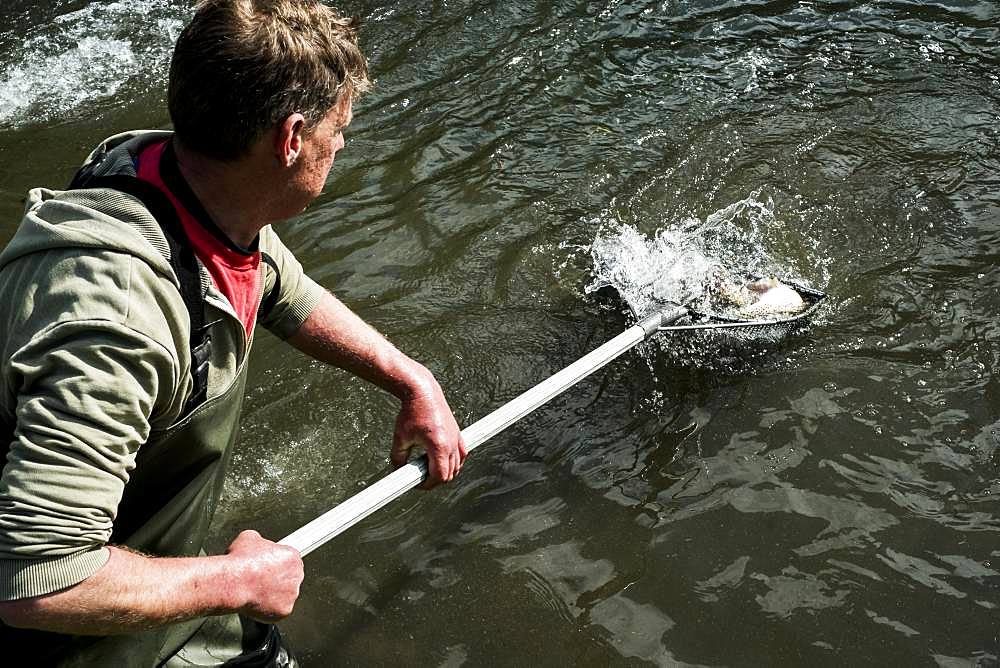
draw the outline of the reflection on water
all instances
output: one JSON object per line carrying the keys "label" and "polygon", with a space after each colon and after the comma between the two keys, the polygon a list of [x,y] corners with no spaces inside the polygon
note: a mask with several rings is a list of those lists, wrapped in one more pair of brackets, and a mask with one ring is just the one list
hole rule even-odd
{"label": "reflection on water", "polygon": [[[377,88],[360,106],[326,193],[311,210],[279,230],[311,272],[437,374],[465,425],[616,334],[628,323],[619,306],[584,291],[602,276],[601,249],[648,253],[632,268],[687,277],[664,285],[689,292],[718,265],[800,277],[832,295],[815,326],[788,344],[744,350],[746,365],[712,363],[719,354],[691,336],[665,337],[584,382],[475,452],[458,484],[403,498],[308,558],[304,596],[285,626],[307,664],[525,665],[994,665],[1000,656],[995,617],[1000,589],[997,313],[1000,309],[1000,9],[995,2],[534,2],[505,3],[355,3],[346,9],[363,15]],[[80,2],[6,4],[0,47],[0,156],[32,154],[25,168],[0,170],[8,236],[30,176],[67,171],[91,142],[118,130],[162,123],[162,77],[170,42],[189,8],[165,1]],[[246,525],[281,537],[385,472],[395,401],[359,382],[304,360],[269,337],[259,337],[243,436],[216,531],[219,546]]]}

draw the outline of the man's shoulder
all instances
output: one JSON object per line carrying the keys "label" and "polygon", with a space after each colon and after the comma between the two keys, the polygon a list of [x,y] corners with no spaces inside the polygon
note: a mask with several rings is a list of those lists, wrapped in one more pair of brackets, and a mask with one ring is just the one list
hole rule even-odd
{"label": "man's shoulder", "polygon": [[0,269],[25,256],[61,249],[73,249],[80,254],[94,254],[99,251],[136,257],[167,278],[172,277],[169,262],[169,247],[160,225],[140,200],[123,192],[107,188],[86,189],[59,191],[35,188],[29,194],[24,215],[14,235],[0,254]]}
{"label": "man's shoulder", "polygon": [[[81,169],[104,164],[97,175],[122,174],[135,175],[134,167],[130,167],[131,158],[137,155],[148,145],[171,138],[174,132],[166,130],[132,130],[118,133],[106,138],[95,147],[81,165]],[[109,155],[112,159],[108,160]]]}
{"label": "man's shoulder", "polygon": [[0,314],[5,314],[4,320],[16,326],[19,322],[25,336],[32,336],[43,330],[62,323],[79,322],[106,322],[161,341],[172,339],[179,346],[185,339],[187,312],[182,299],[172,280],[128,252],[114,249],[61,247],[48,249],[22,256],[4,267],[0,284]]}

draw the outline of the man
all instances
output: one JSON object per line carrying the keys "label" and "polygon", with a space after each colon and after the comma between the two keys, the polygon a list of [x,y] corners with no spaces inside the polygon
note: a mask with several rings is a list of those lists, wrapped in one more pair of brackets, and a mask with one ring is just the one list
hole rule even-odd
{"label": "man", "polygon": [[205,0],[178,41],[170,68],[169,108],[176,133],[138,132],[111,137],[89,157],[68,191],[32,190],[20,228],[0,259],[0,342],[4,347],[0,409],[8,457],[0,482],[0,615],[6,654],[26,651],[34,664],[68,663],[95,665],[278,665],[287,660],[272,622],[290,614],[303,576],[299,553],[248,530],[240,534],[223,555],[205,556],[202,547],[235,435],[253,332],[259,323],[313,357],[351,370],[402,400],[390,459],[399,466],[415,444],[428,450],[431,486],[456,476],[467,452],[439,385],[424,367],[406,357],[306,275],[269,226],[303,210],[321,192],[352,115],[352,100],[370,86],[354,23],[314,0]]}

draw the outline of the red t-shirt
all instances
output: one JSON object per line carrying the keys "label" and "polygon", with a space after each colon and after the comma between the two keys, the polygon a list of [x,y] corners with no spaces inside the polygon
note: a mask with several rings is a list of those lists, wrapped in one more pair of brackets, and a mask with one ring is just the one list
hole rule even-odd
{"label": "red t-shirt", "polygon": [[[138,155],[137,177],[152,184],[166,194],[176,210],[181,223],[192,245],[195,254],[208,270],[217,289],[226,297],[243,324],[248,337],[252,334],[263,286],[260,270],[260,252],[256,248],[245,250],[237,248],[212,221],[179,173],[171,150],[167,160],[174,160],[173,164],[160,164],[168,141],[151,144]],[[165,169],[173,172],[165,179]]]}

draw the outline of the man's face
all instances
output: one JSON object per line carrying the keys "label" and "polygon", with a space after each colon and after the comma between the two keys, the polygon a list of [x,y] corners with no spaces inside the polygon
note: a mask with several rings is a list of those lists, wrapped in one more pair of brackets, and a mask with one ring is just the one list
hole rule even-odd
{"label": "man's face", "polygon": [[343,132],[352,120],[352,104],[350,96],[346,96],[308,133],[303,135],[302,149],[296,164],[295,178],[297,189],[308,199],[303,208],[322,192],[337,153],[345,144]]}

